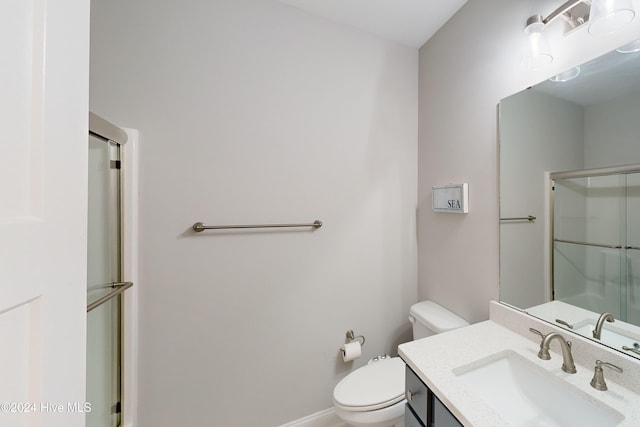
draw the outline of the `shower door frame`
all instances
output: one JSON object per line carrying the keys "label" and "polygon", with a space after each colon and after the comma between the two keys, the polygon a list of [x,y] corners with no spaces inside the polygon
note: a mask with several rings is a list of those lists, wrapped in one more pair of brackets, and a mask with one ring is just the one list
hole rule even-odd
{"label": "shower door frame", "polygon": [[121,258],[121,276],[124,281],[136,283],[126,291],[121,306],[121,382],[121,427],[134,427],[137,421],[138,329],[138,213],[138,134],[136,130],[120,128],[95,114],[89,112],[89,133],[98,137],[118,143],[120,147],[120,159],[121,165],[120,174],[121,234],[120,238]]}

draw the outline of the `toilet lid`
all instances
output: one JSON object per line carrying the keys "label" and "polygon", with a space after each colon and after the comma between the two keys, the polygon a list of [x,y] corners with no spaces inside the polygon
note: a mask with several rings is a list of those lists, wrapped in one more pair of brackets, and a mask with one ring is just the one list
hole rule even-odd
{"label": "toilet lid", "polygon": [[363,411],[379,409],[395,404],[404,398],[405,378],[404,379],[405,364],[398,356],[368,364],[350,373],[337,384],[334,390],[334,403],[345,409],[353,411]]}

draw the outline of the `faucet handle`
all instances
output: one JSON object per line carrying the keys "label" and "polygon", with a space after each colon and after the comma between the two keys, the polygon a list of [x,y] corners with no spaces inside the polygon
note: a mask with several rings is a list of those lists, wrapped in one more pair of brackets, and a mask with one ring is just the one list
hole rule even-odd
{"label": "faucet handle", "polygon": [[635,347],[636,342],[635,344],[634,342],[634,347],[623,346],[622,349],[622,350],[626,351],[630,351],[638,355],[640,355],[640,350],[638,350],[638,347]]}
{"label": "faucet handle", "polygon": [[529,331],[538,335],[543,339],[544,339],[545,335],[536,329],[532,328],[529,328]]}
{"label": "faucet handle", "polygon": [[540,336],[542,340],[540,344],[540,348],[538,353],[538,357],[543,360],[550,360],[551,358],[550,354],[549,353],[549,348],[544,346],[544,341],[546,337],[546,335],[545,335],[536,329],[532,328],[529,328],[529,331]]}
{"label": "faucet handle", "polygon": [[596,389],[602,391],[606,391],[608,388],[605,381],[602,367],[605,366],[614,370],[622,374],[623,369],[613,364],[607,362],[603,362],[599,360],[596,360],[596,365],[594,369],[594,375],[590,383],[591,386]]}

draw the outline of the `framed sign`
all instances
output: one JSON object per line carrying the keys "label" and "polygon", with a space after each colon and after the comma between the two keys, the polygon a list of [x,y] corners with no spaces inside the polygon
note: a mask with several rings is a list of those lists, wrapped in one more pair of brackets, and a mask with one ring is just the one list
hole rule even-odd
{"label": "framed sign", "polygon": [[468,213],[468,183],[461,184],[453,184],[442,186],[436,186],[432,187],[432,210],[436,212],[463,213]]}

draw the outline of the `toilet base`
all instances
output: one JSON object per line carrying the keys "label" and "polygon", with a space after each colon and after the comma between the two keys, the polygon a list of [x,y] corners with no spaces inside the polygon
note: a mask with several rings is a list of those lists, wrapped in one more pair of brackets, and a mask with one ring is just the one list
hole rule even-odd
{"label": "toilet base", "polygon": [[358,411],[349,411],[335,407],[336,415],[350,426],[355,427],[404,427],[404,413],[406,400],[403,400],[391,406],[377,410],[357,412]]}

